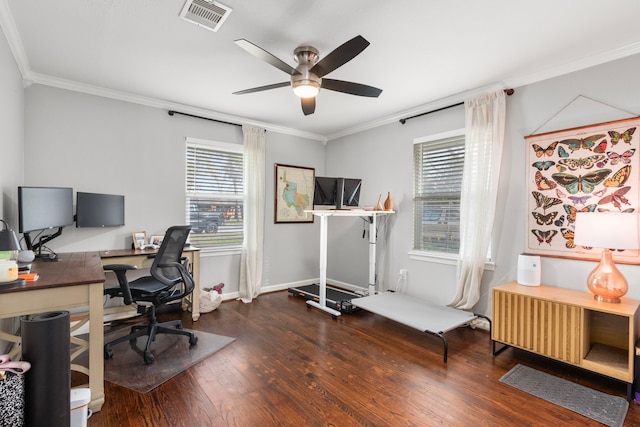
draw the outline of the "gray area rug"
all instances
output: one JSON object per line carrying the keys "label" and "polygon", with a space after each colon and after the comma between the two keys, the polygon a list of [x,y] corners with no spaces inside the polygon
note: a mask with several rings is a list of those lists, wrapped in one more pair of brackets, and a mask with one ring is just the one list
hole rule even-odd
{"label": "gray area rug", "polygon": [[611,427],[622,427],[629,405],[626,399],[606,394],[571,382],[537,370],[518,364],[502,377],[500,381],[550,402],[590,418]]}
{"label": "gray area rug", "polygon": [[[183,336],[159,334],[152,345],[152,352],[156,361],[146,366],[143,361],[142,350],[146,342],[142,337],[137,340],[137,346],[133,347],[127,342],[121,343],[112,347],[114,354],[112,358],[104,361],[104,379],[108,381],[141,393],[147,393],[178,374],[215,353],[235,340],[234,338],[198,331],[194,331],[199,340],[196,345],[190,346],[187,338]],[[117,333],[105,335],[105,342],[126,334],[129,330],[124,330]]]}

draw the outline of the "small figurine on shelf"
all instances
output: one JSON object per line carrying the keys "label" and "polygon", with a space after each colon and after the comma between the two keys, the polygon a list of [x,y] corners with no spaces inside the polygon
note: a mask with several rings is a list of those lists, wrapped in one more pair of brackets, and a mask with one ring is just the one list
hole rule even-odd
{"label": "small figurine on shelf", "polygon": [[381,203],[381,195],[380,193],[378,201],[374,209],[374,211],[380,211],[384,210],[384,209]]}
{"label": "small figurine on shelf", "polygon": [[388,192],[388,195],[384,203],[384,210],[388,211],[392,211],[394,207],[394,203],[392,198],[391,197],[390,192]]}

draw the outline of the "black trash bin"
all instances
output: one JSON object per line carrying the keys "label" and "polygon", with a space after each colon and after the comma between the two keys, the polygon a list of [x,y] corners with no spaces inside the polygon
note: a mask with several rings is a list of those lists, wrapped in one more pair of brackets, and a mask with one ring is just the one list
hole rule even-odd
{"label": "black trash bin", "polygon": [[23,360],[31,363],[31,368],[25,375],[25,426],[69,427],[70,422],[70,388],[71,384],[70,367],[70,315],[68,311],[47,313],[21,318],[22,356]]}

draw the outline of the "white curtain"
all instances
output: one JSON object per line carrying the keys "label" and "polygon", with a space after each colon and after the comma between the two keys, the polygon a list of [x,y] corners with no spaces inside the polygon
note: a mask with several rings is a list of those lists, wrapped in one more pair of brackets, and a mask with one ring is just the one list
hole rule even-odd
{"label": "white curtain", "polygon": [[265,131],[262,129],[243,125],[244,163],[244,229],[244,238],[242,247],[240,269],[239,294],[241,300],[246,303],[250,303],[252,299],[259,296],[262,284],[264,223],[265,195]]}
{"label": "white curtain", "polygon": [[449,305],[461,309],[471,309],[480,299],[480,287],[493,227],[500,169],[504,141],[506,100],[504,90],[499,90],[465,101],[465,126],[466,130],[465,141],[465,154],[461,200],[460,237],[461,241],[457,269],[457,294]]}

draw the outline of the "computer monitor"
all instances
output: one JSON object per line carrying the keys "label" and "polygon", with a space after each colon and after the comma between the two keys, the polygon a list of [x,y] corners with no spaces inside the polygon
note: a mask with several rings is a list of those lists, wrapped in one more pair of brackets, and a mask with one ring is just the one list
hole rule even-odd
{"label": "computer monitor", "polygon": [[336,201],[336,209],[340,209],[354,207],[358,207],[361,187],[361,179],[341,178],[337,178]]}
{"label": "computer monitor", "polygon": [[124,226],[125,213],[124,204],[124,195],[117,195],[82,192],[77,192],[76,197],[76,227],[80,228],[87,227],[115,227]]}
{"label": "computer monitor", "polygon": [[[19,186],[18,191],[19,232],[23,233],[27,249],[37,251],[41,255],[41,249],[44,244],[61,235],[63,227],[73,224],[73,189],[66,187],[35,187]],[[40,231],[39,241],[32,245],[30,232]],[[41,236],[42,231],[58,228],[55,233]]]}
{"label": "computer monitor", "polygon": [[45,187],[18,187],[19,231],[23,233],[40,230],[62,227],[73,224],[73,192],[72,188]]}
{"label": "computer monitor", "polygon": [[314,206],[329,206],[338,209],[347,209],[359,206],[359,201],[361,186],[361,179],[347,178],[315,177],[314,196]]}
{"label": "computer monitor", "polygon": [[314,197],[313,202],[314,206],[321,206],[334,207],[336,204],[336,197],[337,179],[328,177],[317,177],[316,175],[314,186]]}

